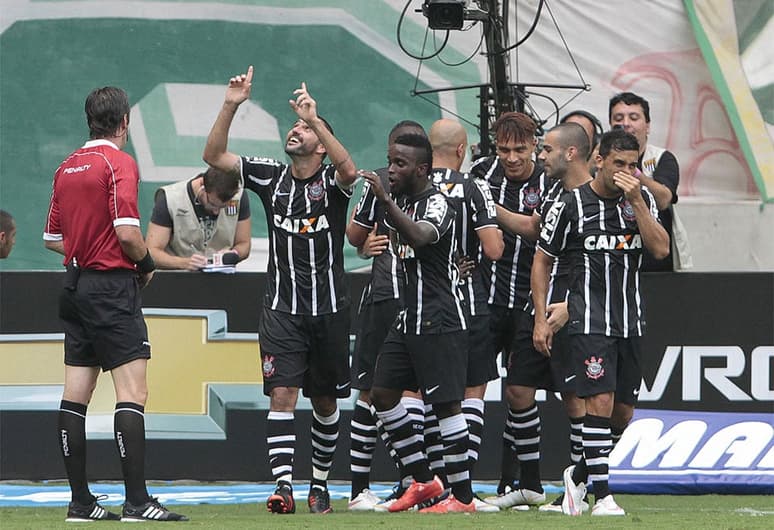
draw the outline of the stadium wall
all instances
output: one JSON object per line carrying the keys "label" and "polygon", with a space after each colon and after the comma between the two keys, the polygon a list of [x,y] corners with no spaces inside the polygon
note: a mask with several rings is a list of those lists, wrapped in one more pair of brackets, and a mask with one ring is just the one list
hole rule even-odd
{"label": "stadium wall", "polygon": [[[692,274],[645,274],[642,283],[649,314],[639,411],[611,458],[611,479],[616,491],[677,493],[716,492],[774,492],[774,273],[696,273]],[[261,392],[257,340],[257,317],[266,276],[260,273],[203,276],[190,273],[160,272],[143,295],[153,352],[149,373],[150,398],[147,407],[149,479],[170,479],[270,481],[263,427],[268,402]],[[55,310],[62,273],[0,271],[0,355],[4,369],[0,376],[0,480],[37,480],[65,477],[54,432],[62,375],[62,337]],[[116,480],[121,476],[112,436],[112,390],[109,377],[102,376],[89,413],[89,471],[91,479]],[[557,481],[568,458],[568,431],[561,403],[553,394],[539,393],[542,421],[543,477]],[[500,380],[487,390],[487,419],[480,459],[474,474],[479,481],[499,477],[502,424],[505,414]],[[311,476],[308,436],[311,414],[308,402],[302,400],[296,417],[299,440],[296,457],[298,479]],[[348,426],[354,398],[340,401],[342,433],[331,478],[348,481]],[[380,448],[373,469],[373,480],[386,481],[396,478],[388,458]],[[348,276],[354,300],[368,277],[354,273]]]}

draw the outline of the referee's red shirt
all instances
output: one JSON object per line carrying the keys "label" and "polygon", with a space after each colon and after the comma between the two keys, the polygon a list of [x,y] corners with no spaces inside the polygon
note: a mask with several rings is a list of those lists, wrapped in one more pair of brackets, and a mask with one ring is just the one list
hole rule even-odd
{"label": "referee's red shirt", "polygon": [[111,142],[102,139],[88,141],[83,147],[73,153],[60,165],[54,176],[52,195],[43,240],[64,242],[65,264],[76,258],[79,267],[98,270],[126,269],[135,270],[135,264],[122,252],[114,227],[122,225],[140,226],[137,200],[139,181],[139,173],[134,159]]}

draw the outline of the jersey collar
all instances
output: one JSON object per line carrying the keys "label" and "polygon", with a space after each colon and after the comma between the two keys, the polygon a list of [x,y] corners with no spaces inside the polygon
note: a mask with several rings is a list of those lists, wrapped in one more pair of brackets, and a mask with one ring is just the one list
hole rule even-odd
{"label": "jersey collar", "polygon": [[108,146],[118,150],[118,147],[113,143],[108,140],[104,139],[97,139],[93,140],[90,140],[85,143],[83,147],[87,148],[99,146]]}

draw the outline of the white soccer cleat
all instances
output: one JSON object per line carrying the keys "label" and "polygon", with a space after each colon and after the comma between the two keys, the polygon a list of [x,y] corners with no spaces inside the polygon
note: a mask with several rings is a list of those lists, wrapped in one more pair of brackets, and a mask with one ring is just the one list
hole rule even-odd
{"label": "white soccer cleat", "polygon": [[524,505],[538,505],[545,502],[545,495],[544,493],[526,489],[518,489],[495,497],[489,497],[485,499],[486,503],[502,508]]}
{"label": "white soccer cleat", "polygon": [[[562,502],[564,499],[564,492],[560,495],[551,502],[547,504],[542,504],[538,507],[538,511],[544,512],[557,513],[562,513]],[[586,513],[589,509],[589,503],[586,502],[585,499],[581,501],[581,512]]]}
{"label": "white soccer cleat", "polygon": [[562,512],[567,515],[578,516],[583,513],[583,499],[586,494],[586,483],[575,484],[572,478],[572,473],[576,466],[572,465],[563,470],[563,481],[565,489],[564,496],[562,503]]}
{"label": "white soccer cleat", "polygon": [[538,507],[538,511],[542,512],[563,513],[561,504],[547,503],[549,504],[544,504]]}
{"label": "white soccer cleat", "polygon": [[490,504],[479,498],[474,496],[473,501],[474,506],[476,512],[488,513],[495,512],[499,512],[500,508],[494,505]]}
{"label": "white soccer cleat", "polygon": [[387,499],[378,503],[373,507],[373,511],[380,512],[389,512],[389,507],[398,499],[392,498],[394,499]]}
{"label": "white soccer cleat", "polygon": [[373,511],[378,504],[383,501],[369,489],[364,489],[353,499],[348,502],[348,510],[353,511]]}
{"label": "white soccer cleat", "polygon": [[596,501],[592,509],[592,516],[624,516],[625,512],[615,501],[611,493],[603,498]]}
{"label": "white soccer cleat", "polygon": [[[541,505],[537,508],[540,512],[559,513],[563,513],[562,509],[562,505],[563,495],[556,498],[553,502],[546,504]],[[589,510],[589,505],[585,500],[581,502],[581,511],[584,513]]]}

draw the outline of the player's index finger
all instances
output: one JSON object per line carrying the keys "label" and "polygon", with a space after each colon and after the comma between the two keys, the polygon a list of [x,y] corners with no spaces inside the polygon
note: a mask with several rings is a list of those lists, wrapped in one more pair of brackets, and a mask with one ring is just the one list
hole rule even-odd
{"label": "player's index finger", "polygon": [[254,70],[253,65],[251,65],[248,67],[246,79],[247,83],[251,83],[253,76]]}

